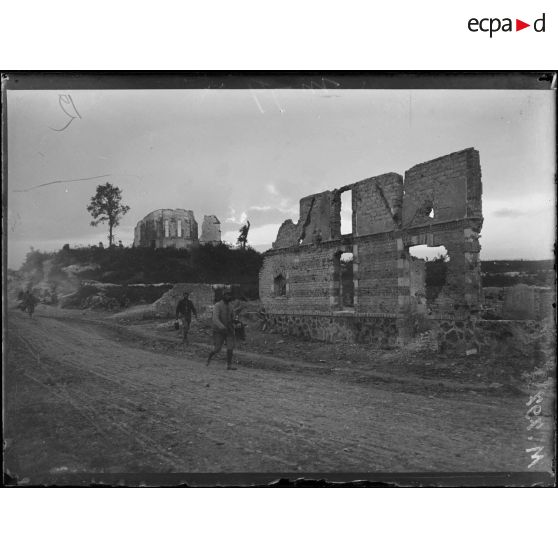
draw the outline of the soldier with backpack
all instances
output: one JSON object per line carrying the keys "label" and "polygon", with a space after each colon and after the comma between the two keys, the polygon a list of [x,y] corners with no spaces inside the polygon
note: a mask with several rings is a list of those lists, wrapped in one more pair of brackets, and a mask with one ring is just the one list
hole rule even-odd
{"label": "soldier with backpack", "polygon": [[213,338],[214,348],[209,354],[207,360],[207,365],[209,365],[213,357],[219,353],[224,343],[226,344],[227,354],[227,370],[237,370],[232,364],[233,351],[235,347],[235,329],[234,325],[235,319],[234,311],[231,302],[233,299],[232,293],[228,291],[224,293],[222,300],[216,303],[214,307],[212,320],[213,324]]}

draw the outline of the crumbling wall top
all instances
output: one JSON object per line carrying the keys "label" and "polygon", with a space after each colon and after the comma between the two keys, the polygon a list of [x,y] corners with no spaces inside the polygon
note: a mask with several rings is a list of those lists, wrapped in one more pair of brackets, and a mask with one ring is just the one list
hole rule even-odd
{"label": "crumbling wall top", "polygon": [[282,224],[272,248],[277,249],[308,245],[341,238],[341,192],[352,190],[352,231],[353,237],[411,229],[428,225],[468,219],[482,219],[482,189],[479,153],[472,147],[413,166],[405,172],[405,177],[393,172],[369,178],[333,191],[326,191],[300,198],[300,217],[296,224],[290,219]]}
{"label": "crumbling wall top", "polygon": [[482,207],[481,202],[482,192],[480,162],[478,152],[473,147],[413,166],[405,174],[403,206],[403,227],[412,227],[431,223],[444,222],[468,218],[482,218]]}
{"label": "crumbling wall top", "polygon": [[285,221],[280,228],[276,240],[273,244],[274,249],[317,243],[330,240],[340,234],[336,230],[341,226],[336,223],[335,217],[339,212],[337,205],[338,195],[331,191],[327,191],[305,197],[300,200],[300,220],[295,224],[290,220]]}

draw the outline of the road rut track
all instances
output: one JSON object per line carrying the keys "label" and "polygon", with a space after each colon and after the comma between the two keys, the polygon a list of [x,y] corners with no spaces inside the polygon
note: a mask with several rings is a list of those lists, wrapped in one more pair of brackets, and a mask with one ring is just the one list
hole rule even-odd
{"label": "road rut track", "polygon": [[[128,428],[126,424],[137,414],[138,401],[119,393],[120,406],[113,403],[105,403],[103,415],[95,414],[94,399],[79,389],[68,390],[67,386],[59,383],[57,378],[53,376],[56,370],[56,365],[44,357],[38,360],[41,364],[42,370],[55,386],[50,385],[27,373],[26,375],[53,392],[62,400],[71,404],[75,409],[86,417],[93,426],[99,428],[99,421],[108,424],[129,436],[133,436],[146,450],[159,456],[168,464],[172,466],[172,472],[180,472],[184,470],[184,461],[178,456],[158,444],[154,438]],[[157,395],[154,390],[147,392],[144,384],[121,378],[116,378],[89,366],[86,372],[97,377],[140,395],[142,402],[150,404],[167,405],[173,398]],[[155,414],[151,418],[158,428],[167,432],[175,432],[180,428],[184,428],[185,421],[173,416],[163,419]],[[203,438],[218,444],[226,443],[225,439],[213,436],[206,433]],[[296,465],[274,456],[267,457],[283,467]],[[108,396],[109,388],[98,384],[96,398],[105,391]],[[187,393],[183,390],[175,392],[175,398]],[[30,344],[18,334],[22,342],[28,345]],[[65,365],[72,365],[76,363],[66,360]],[[105,435],[110,431],[105,428],[101,430]],[[238,451],[241,446],[235,445]],[[96,415],[97,421],[93,420]]]}
{"label": "road rut track", "polygon": [[[414,369],[416,365],[410,366],[403,375],[397,373],[398,366],[389,370],[389,364],[371,365],[353,364],[349,367],[340,366],[336,363],[326,364],[311,363],[296,359],[259,354],[238,348],[235,353],[236,361],[244,367],[264,369],[277,372],[308,373],[338,378],[340,381],[361,384],[372,384],[410,393],[427,393],[434,397],[443,396],[449,398],[469,399],[478,402],[477,393],[489,393],[492,399],[500,397],[521,396],[527,393],[523,385],[516,381],[506,383],[495,388],[486,383],[438,378],[424,378],[424,366],[418,374]],[[120,344],[153,353],[183,355],[181,341],[177,338],[169,338],[169,332],[163,331],[145,333],[141,326],[133,325],[125,325],[109,320],[88,316],[49,316],[48,319],[70,322],[89,327],[99,335],[98,339],[112,340],[116,334]],[[188,356],[204,361],[212,346],[207,343],[191,342],[188,347]]]}
{"label": "road rut track", "polygon": [[[240,367],[235,373],[226,373],[220,361],[207,368],[195,354],[166,354],[139,347],[129,330],[125,343],[110,338],[117,331],[112,323],[104,330],[102,321],[32,318],[10,315],[8,333],[13,349],[8,356],[12,374],[20,371],[58,399],[60,407],[53,407],[66,437],[63,456],[74,454],[83,471],[134,470],[169,472],[363,471],[414,472],[425,471],[524,471],[529,462],[525,452],[524,397],[500,397],[478,396],[476,401],[427,396],[399,390],[398,383],[361,383],[333,374]],[[20,381],[8,416],[7,425],[21,474],[41,474],[64,467],[63,458],[55,453],[42,460],[39,472],[23,450],[25,433],[18,429],[18,412],[25,410],[25,384]],[[84,418],[79,427],[63,422],[64,407],[71,407]],[[94,459],[87,445],[87,436],[94,436],[97,428],[104,438]],[[540,462],[533,470],[548,470],[549,462]]]}

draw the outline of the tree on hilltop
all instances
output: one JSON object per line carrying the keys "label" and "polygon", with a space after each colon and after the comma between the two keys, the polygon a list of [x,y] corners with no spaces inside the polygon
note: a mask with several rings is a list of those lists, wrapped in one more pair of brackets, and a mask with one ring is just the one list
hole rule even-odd
{"label": "tree on hilltop", "polygon": [[119,225],[121,217],[129,211],[130,207],[126,205],[122,204],[122,193],[121,189],[107,182],[106,184],[97,186],[96,194],[92,197],[87,209],[94,219],[89,225],[96,226],[101,223],[108,222],[109,232],[108,238],[109,240],[109,247],[113,246],[114,240],[113,229]]}

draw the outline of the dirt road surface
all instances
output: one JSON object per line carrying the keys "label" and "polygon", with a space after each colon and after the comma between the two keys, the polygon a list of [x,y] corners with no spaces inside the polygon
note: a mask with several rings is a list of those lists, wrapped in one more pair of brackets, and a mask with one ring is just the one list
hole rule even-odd
{"label": "dirt road surface", "polygon": [[[222,355],[207,368],[204,361],[205,346],[196,342],[184,351],[176,340],[174,350],[159,346],[130,327],[121,327],[76,311],[50,310],[44,307],[32,318],[16,311],[9,311],[7,333],[7,368],[5,372],[5,469],[12,478],[24,483],[54,482],[68,473],[172,473],[283,472],[295,475],[300,472],[452,472],[551,471],[552,419],[547,416],[542,428],[529,430],[525,413],[530,395],[446,389],[434,389],[430,383],[405,382],[405,370],[380,369],[381,364],[356,371],[336,368],[330,372],[291,362],[286,367],[269,367],[263,362],[240,358],[237,371],[226,371]],[[541,447],[544,456],[534,462],[532,447]]]}

